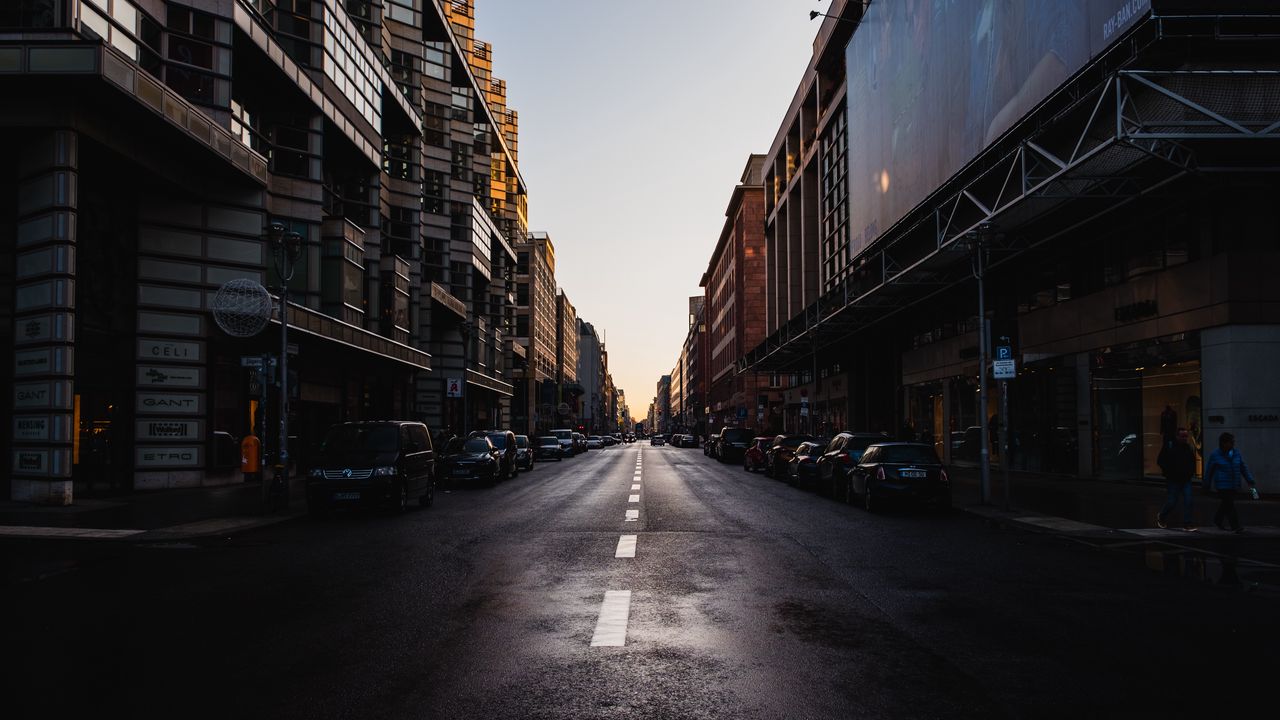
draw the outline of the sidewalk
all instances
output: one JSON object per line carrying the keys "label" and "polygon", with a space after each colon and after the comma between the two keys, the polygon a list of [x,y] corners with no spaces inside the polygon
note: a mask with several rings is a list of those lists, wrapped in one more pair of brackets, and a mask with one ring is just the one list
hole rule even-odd
{"label": "sidewalk", "polygon": [[12,502],[0,502],[0,538],[121,540],[138,541],[170,541],[215,536],[275,524],[305,514],[304,478],[292,477],[290,485],[290,504],[287,510],[266,514],[262,508],[262,489],[259,483],[245,483],[212,487],[138,492],[77,499],[72,506],[54,507]]}
{"label": "sidewalk", "polygon": [[1012,472],[1010,510],[1004,510],[1004,489],[1002,475],[998,467],[992,470],[990,503],[983,505],[980,498],[980,473],[977,467],[954,467],[951,472],[955,507],[997,522],[1036,531],[1099,538],[1107,536],[1189,540],[1230,537],[1238,539],[1257,538],[1280,539],[1280,502],[1273,499],[1250,500],[1247,494],[1235,504],[1246,533],[1238,536],[1214,527],[1213,518],[1219,502],[1216,497],[1203,495],[1197,485],[1193,495],[1194,521],[1200,529],[1194,534],[1180,529],[1182,514],[1180,506],[1169,517],[1169,529],[1158,529],[1154,519],[1166,500],[1164,483],[1103,481]]}

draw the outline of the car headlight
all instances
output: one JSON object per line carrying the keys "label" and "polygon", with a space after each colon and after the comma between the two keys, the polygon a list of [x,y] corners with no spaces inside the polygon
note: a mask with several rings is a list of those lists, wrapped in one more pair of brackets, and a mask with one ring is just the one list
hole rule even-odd
{"label": "car headlight", "polygon": [[373,477],[383,477],[394,476],[398,474],[396,466],[387,466],[383,467],[376,467],[373,472]]}

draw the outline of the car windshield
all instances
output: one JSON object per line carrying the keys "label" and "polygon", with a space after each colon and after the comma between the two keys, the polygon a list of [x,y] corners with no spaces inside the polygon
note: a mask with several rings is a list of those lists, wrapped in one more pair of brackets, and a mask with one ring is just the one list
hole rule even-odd
{"label": "car windshield", "polygon": [[539,445],[544,447],[549,446],[559,446],[559,441],[557,437],[551,436],[545,436],[539,438]]}
{"label": "car windshield", "polygon": [[488,452],[491,447],[490,442],[485,438],[471,438],[466,441],[463,446],[463,451],[469,453]]}
{"label": "car windshield", "polygon": [[344,425],[331,428],[323,443],[323,449],[328,452],[394,452],[398,450],[399,428],[393,425]]}
{"label": "car windshield", "polygon": [[527,448],[529,445],[529,439],[527,436],[519,435],[516,438],[516,446],[519,448]]}
{"label": "car windshield", "polygon": [[749,431],[745,429],[728,429],[723,431],[721,437],[721,442],[732,443],[745,443],[750,441],[751,437]]}
{"label": "car windshield", "polygon": [[783,447],[796,448],[806,442],[813,440],[812,436],[798,435],[796,436],[787,436],[781,439],[779,445]]}
{"label": "car windshield", "polygon": [[888,463],[923,464],[936,465],[940,463],[935,452],[931,447],[923,445],[888,445],[882,447],[877,456],[877,462]]}
{"label": "car windshield", "polygon": [[886,438],[874,435],[866,436],[854,435],[849,438],[844,448],[846,452],[861,454],[867,447],[878,442],[884,442]]}
{"label": "car windshield", "polygon": [[767,449],[770,445],[772,441],[770,438],[757,438],[755,441],[755,447],[762,450]]}
{"label": "car windshield", "polygon": [[554,435],[560,440],[571,440],[573,435],[572,431],[568,430],[553,430]]}
{"label": "car windshield", "polygon": [[498,449],[506,449],[506,435],[502,433],[493,433],[488,435],[488,439],[492,442],[493,446]]}

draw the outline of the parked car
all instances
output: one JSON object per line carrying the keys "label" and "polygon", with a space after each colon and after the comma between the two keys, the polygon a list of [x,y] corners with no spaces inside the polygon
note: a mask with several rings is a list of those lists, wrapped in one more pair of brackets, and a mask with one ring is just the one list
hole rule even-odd
{"label": "parked car", "polygon": [[666,441],[665,436],[661,434],[655,434],[650,437],[650,444],[653,446],[660,446],[665,445]]}
{"label": "parked car", "polygon": [[501,451],[495,448],[487,435],[479,432],[464,440],[456,438],[450,445],[442,462],[441,477],[446,477],[452,484],[465,483],[484,483],[488,485],[494,485],[501,476]]}
{"label": "parked car", "polygon": [[767,464],[767,459],[766,452],[769,448],[773,440],[773,436],[760,436],[753,439],[749,448],[744,452],[743,468],[749,472],[753,472],[757,470],[763,470]]}
{"label": "parked car", "polygon": [[589,450],[585,436],[573,431],[572,436],[575,453],[582,453]]}
{"label": "parked car", "polygon": [[703,444],[704,455],[710,456],[714,456],[715,448],[721,434],[717,432],[709,435]]}
{"label": "parked car", "polygon": [[606,447],[612,446],[618,444],[620,441],[615,436],[611,435],[603,435],[601,437],[602,445]]}
{"label": "parked car", "polygon": [[727,428],[722,430],[719,445],[718,459],[722,462],[736,463],[741,461],[752,440],[755,436],[750,429],[743,428]]}
{"label": "parked car", "polygon": [[847,497],[842,495],[849,487],[849,474],[860,461],[863,453],[871,444],[885,442],[889,439],[884,433],[857,433],[843,432],[836,435],[827,447],[818,463],[818,474],[819,478],[818,489],[830,493],[833,497],[847,501]]}
{"label": "parked car", "polygon": [[573,457],[577,452],[577,448],[573,437],[576,433],[570,429],[552,429],[551,434],[556,436],[562,448],[564,457]]}
{"label": "parked car", "polygon": [[429,432],[423,423],[386,421],[382,422],[351,422],[332,426],[327,432],[318,454],[319,464],[310,471],[305,485],[309,510],[318,514],[338,504],[383,504],[403,511],[413,497],[424,507],[433,504],[436,473],[435,455]]}
{"label": "parked car", "polygon": [[630,443],[635,442],[637,438],[634,433],[626,433],[624,436],[625,442]]}
{"label": "parked car", "polygon": [[801,443],[791,456],[786,467],[785,479],[788,484],[805,489],[812,487],[817,481],[818,475],[818,460],[823,456],[827,443],[818,441]]}
{"label": "parked car", "polygon": [[[483,433],[500,453],[500,479],[507,479],[515,477],[518,473],[516,457],[517,449],[514,432],[509,431],[492,431]],[[475,435],[479,433],[471,433]]]}
{"label": "parked car", "polygon": [[767,460],[764,470],[767,476],[781,479],[786,477],[787,465],[798,446],[803,443],[816,440],[813,436],[801,434],[788,435],[784,434],[775,436],[772,440],[770,445],[766,451]]}
{"label": "parked car", "polygon": [[535,452],[529,437],[525,435],[515,435],[516,447],[516,465],[521,468],[528,470],[532,470],[536,459]]}
{"label": "parked car", "polygon": [[865,509],[873,513],[887,500],[907,500],[931,503],[940,508],[951,508],[952,494],[948,473],[931,445],[920,443],[895,442],[874,444],[867,449],[851,473],[845,494],[847,499],[860,498]]}
{"label": "parked car", "polygon": [[603,438],[600,436],[587,436],[586,443],[588,449],[599,449],[603,448]]}
{"label": "parked car", "polygon": [[535,454],[538,459],[553,458],[560,462],[566,456],[566,452],[563,447],[560,440],[555,435],[550,436],[543,436],[538,438]]}

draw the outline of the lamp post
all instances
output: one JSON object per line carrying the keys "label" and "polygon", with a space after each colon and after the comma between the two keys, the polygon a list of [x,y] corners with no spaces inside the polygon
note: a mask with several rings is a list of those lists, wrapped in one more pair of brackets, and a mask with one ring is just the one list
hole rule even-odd
{"label": "lamp post", "polygon": [[467,428],[469,424],[469,393],[467,389],[467,375],[472,333],[475,325],[469,320],[465,320],[459,327],[459,331],[462,338],[463,347],[462,352],[462,364],[460,389],[462,394],[462,430],[461,434],[465,436],[469,432]]}
{"label": "lamp post", "polygon": [[281,282],[280,296],[281,350],[280,360],[279,401],[279,449],[272,484],[275,488],[264,488],[264,498],[270,503],[272,489],[278,489],[278,495],[274,498],[282,507],[287,506],[288,488],[288,397],[288,283],[292,280],[302,248],[302,238],[300,234],[287,228],[283,223],[273,222],[264,231],[267,242],[271,249],[276,272]]}
{"label": "lamp post", "polygon": [[992,224],[985,222],[980,224],[978,230],[969,234],[968,239],[974,252],[972,260],[973,274],[977,281],[978,297],[979,332],[979,420],[981,437],[980,444],[980,470],[981,474],[980,499],[982,504],[990,503],[990,459],[988,418],[987,414],[988,402],[987,374],[988,356],[987,326],[985,314],[985,297],[984,278],[986,262],[986,243]]}

